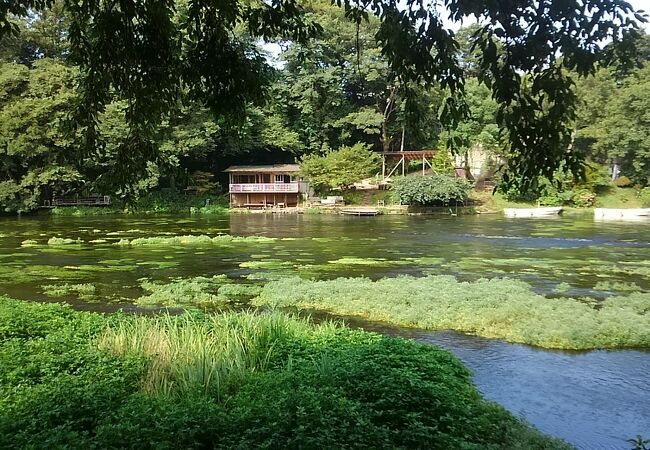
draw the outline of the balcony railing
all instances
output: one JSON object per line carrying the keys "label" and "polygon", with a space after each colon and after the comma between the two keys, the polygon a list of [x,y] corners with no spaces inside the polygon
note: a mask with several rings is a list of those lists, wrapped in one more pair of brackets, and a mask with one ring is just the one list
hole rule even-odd
{"label": "balcony railing", "polygon": [[291,182],[289,183],[256,183],[234,184],[229,184],[229,192],[232,193],[299,193],[299,182]]}

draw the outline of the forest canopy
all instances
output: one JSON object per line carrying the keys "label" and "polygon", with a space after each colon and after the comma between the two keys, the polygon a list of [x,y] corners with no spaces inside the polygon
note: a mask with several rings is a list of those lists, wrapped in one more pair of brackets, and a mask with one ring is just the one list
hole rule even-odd
{"label": "forest canopy", "polygon": [[[3,162],[0,196],[29,207],[40,192],[63,189],[47,180],[61,173],[66,189],[75,189],[75,184],[112,190],[125,197],[134,197],[161,177],[172,176],[182,159],[202,157],[217,148],[224,155],[274,148],[290,153],[323,153],[342,146],[371,141],[381,150],[394,149],[406,134],[413,147],[433,146],[442,141],[453,151],[464,148],[478,137],[485,145],[498,148],[508,161],[502,181],[505,189],[534,190],[540,176],[551,177],[560,167],[580,176],[587,153],[584,145],[573,145],[575,125],[581,111],[574,83],[599,70],[610,70],[614,77],[630,76],[644,60],[640,24],[646,18],[623,0],[552,1],[512,0],[504,3],[479,0],[446,0],[443,7],[427,1],[362,0],[357,1],[235,0],[208,2],[198,0],[21,0],[0,5],[0,32],[3,66],[1,107],[15,119],[26,119],[14,125],[7,140],[43,125],[43,121],[11,113],[16,97],[36,100],[53,90],[63,96],[51,113],[41,109],[34,112],[57,118],[53,137],[39,131],[28,139],[47,140],[55,151],[39,152],[39,144],[16,150],[2,149],[10,158]],[[285,67],[274,67],[264,53],[262,42],[280,43]],[[476,17],[479,24],[455,34],[444,26],[442,14],[456,21]],[[62,77],[54,89],[38,83],[53,76]],[[29,67],[29,76],[14,64]],[[55,160],[57,171],[47,171]],[[51,72],[39,78],[36,71]]]}

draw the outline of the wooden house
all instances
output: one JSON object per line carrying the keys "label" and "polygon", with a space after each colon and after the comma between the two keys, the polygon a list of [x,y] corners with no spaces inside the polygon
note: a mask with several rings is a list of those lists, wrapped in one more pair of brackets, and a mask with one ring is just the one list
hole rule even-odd
{"label": "wooden house", "polygon": [[261,208],[270,207],[296,207],[302,195],[307,194],[308,184],[298,178],[299,164],[275,164],[272,165],[232,166],[225,170],[229,175],[229,197],[231,207]]}

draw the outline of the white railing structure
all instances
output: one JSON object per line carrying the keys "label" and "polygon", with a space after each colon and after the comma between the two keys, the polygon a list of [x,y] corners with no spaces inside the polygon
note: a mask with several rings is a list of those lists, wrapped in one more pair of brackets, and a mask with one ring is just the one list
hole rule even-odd
{"label": "white railing structure", "polygon": [[289,183],[256,183],[234,184],[229,184],[229,192],[232,193],[299,193],[299,182],[291,182]]}

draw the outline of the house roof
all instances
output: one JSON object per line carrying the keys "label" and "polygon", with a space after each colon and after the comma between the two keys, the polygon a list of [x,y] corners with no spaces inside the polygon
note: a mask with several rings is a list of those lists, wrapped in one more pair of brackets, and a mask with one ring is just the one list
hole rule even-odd
{"label": "house roof", "polygon": [[300,168],[299,164],[275,164],[271,165],[253,165],[231,166],[223,172],[238,173],[248,173],[252,172],[257,173],[261,172],[272,173],[294,173],[299,172]]}

